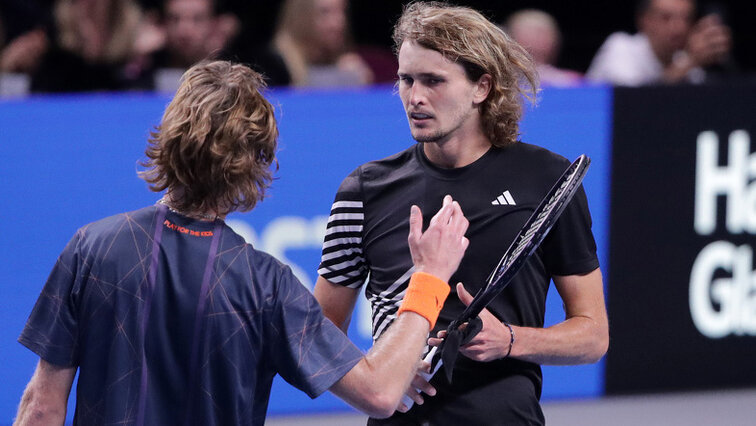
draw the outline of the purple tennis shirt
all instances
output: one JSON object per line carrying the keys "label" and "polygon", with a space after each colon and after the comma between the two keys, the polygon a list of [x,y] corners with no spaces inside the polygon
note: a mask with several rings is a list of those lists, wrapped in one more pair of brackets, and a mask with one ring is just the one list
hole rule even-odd
{"label": "purple tennis shirt", "polygon": [[193,220],[168,210],[165,206],[157,205],[93,222],[79,230],[61,253],[18,341],[52,364],[79,368],[74,424],[199,424],[204,425],[263,424],[275,373],[314,399],[346,374],[363,355],[322,313],[312,294],[295,278],[290,269],[268,254],[256,250],[220,220],[209,222]]}

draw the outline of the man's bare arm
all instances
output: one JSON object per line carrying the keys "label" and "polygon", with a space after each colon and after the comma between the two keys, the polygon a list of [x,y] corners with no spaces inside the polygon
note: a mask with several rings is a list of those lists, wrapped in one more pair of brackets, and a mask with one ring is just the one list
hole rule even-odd
{"label": "man's bare arm", "polygon": [[[331,387],[332,392],[350,404],[374,417],[388,417],[394,412],[414,376],[430,327],[430,319],[411,311],[403,311],[364,358],[340,380]],[[431,274],[446,282],[456,270],[469,243],[464,236],[468,226],[468,222],[457,203],[447,196],[441,209],[432,219],[426,232],[422,233],[422,214],[416,206],[411,209],[409,244],[416,271]]]}
{"label": "man's bare arm", "polygon": [[329,319],[345,333],[347,332],[357,299],[360,293],[359,289],[355,289],[332,283],[319,275],[314,290],[314,295],[321,307],[325,316]]}
{"label": "man's bare arm", "polygon": [[566,320],[545,329],[514,327],[517,340],[512,350],[513,357],[541,364],[560,365],[582,364],[597,362],[607,351],[609,343],[609,328],[604,299],[602,275],[599,268],[585,275],[558,276],[554,277],[554,283],[564,303],[566,314]]}
{"label": "man's bare arm", "polygon": [[14,425],[20,426],[41,425],[63,425],[66,417],[67,402],[76,371],[76,367],[67,368],[54,365],[40,359],[35,371],[23,394]]}
{"label": "man's bare arm", "polygon": [[[461,348],[460,352],[469,358],[481,361],[490,361],[507,356],[544,365],[567,365],[597,362],[607,352],[609,339],[608,322],[604,301],[602,275],[599,268],[585,275],[555,276],[553,279],[565,305],[566,317],[564,321],[547,328],[522,327],[511,325],[516,338],[509,354],[511,334],[508,328],[486,309],[480,315],[484,328],[466,345]],[[469,304],[473,297],[459,284],[456,291],[463,303]],[[440,345],[441,338],[433,338],[428,340],[431,345]],[[443,337],[445,332],[441,332],[438,337]]]}
{"label": "man's bare arm", "polygon": [[430,330],[428,320],[413,312],[405,312],[397,318],[361,361],[341,379],[330,388],[333,393],[354,407],[374,418],[384,418],[393,414],[416,371],[416,366],[419,361],[425,346],[425,341]]}

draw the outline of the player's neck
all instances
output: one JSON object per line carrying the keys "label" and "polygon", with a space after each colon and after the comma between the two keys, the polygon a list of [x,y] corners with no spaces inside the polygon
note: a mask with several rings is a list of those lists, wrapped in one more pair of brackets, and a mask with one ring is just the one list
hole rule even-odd
{"label": "player's neck", "polygon": [[196,220],[205,221],[213,221],[217,219],[223,220],[225,216],[213,211],[183,211],[176,208],[176,204],[172,196],[171,192],[167,192],[158,202],[158,204],[165,204],[171,211]]}
{"label": "player's neck", "polygon": [[484,155],[491,147],[491,143],[482,132],[474,135],[452,137],[447,140],[422,144],[424,152],[429,161],[439,167],[446,168],[458,168],[466,166],[474,162]]}

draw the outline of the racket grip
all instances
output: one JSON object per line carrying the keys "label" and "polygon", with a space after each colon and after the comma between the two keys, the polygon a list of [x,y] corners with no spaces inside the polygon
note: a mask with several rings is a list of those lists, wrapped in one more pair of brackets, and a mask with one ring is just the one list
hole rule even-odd
{"label": "racket grip", "polygon": [[[439,369],[443,363],[440,358],[437,363],[431,370],[429,373],[422,372],[417,373],[427,381],[430,381],[431,379]],[[428,353],[423,359],[424,361],[429,363],[433,366],[432,361],[439,347],[435,346]],[[406,406],[408,410],[414,405],[414,400],[409,396],[405,394],[402,398],[401,402]],[[414,389],[419,393],[420,393],[420,389]]]}

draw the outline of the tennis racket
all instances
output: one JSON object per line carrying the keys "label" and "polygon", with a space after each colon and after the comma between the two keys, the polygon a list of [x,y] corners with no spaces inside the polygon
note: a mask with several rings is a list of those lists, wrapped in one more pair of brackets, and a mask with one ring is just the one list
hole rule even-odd
{"label": "tennis racket", "polygon": [[[546,236],[579,188],[590,164],[590,158],[582,154],[564,172],[531,215],[514,239],[487,280],[486,286],[481,289],[462,313],[447,328],[447,334],[440,346],[433,347],[423,360],[431,364],[430,373],[420,373],[426,380],[430,380],[443,364],[449,382],[460,345],[468,342],[481,328],[480,320],[476,317],[508,284],[543,241]],[[406,394],[401,401],[409,408],[415,402]],[[469,324],[464,330],[460,330],[460,325]]]}

